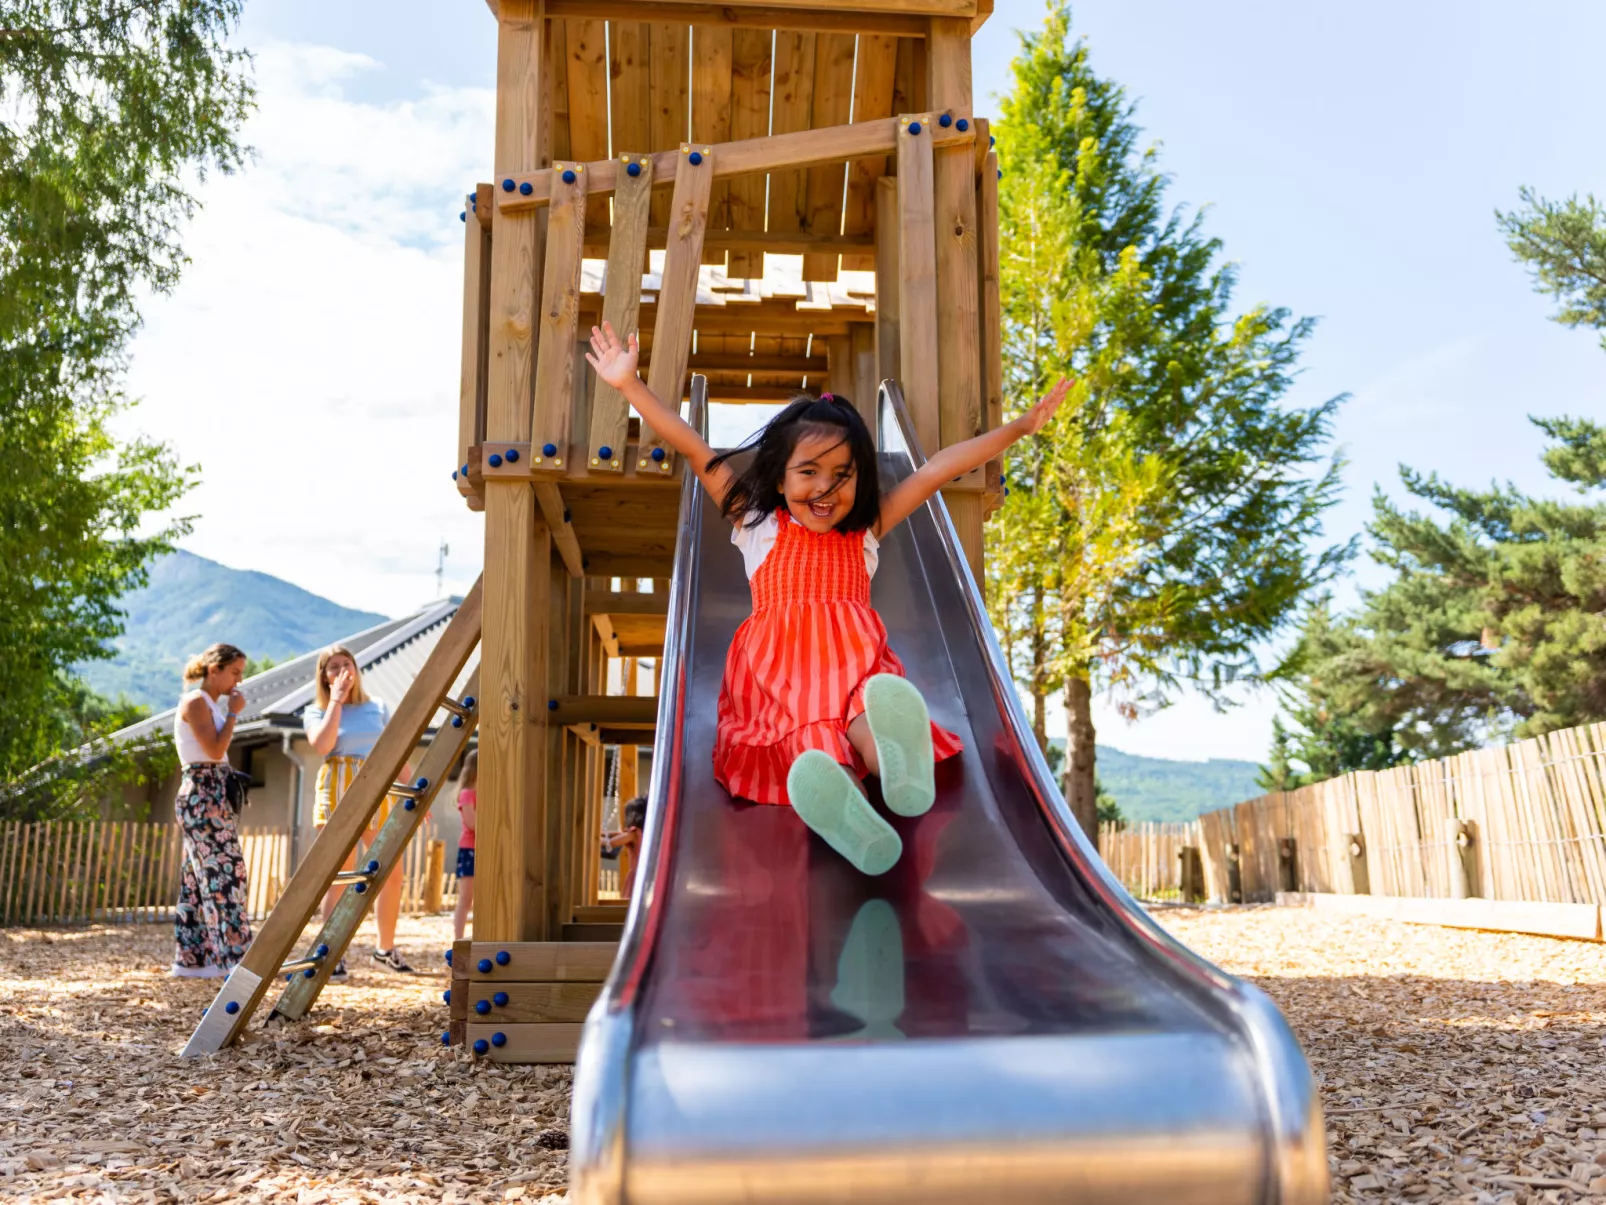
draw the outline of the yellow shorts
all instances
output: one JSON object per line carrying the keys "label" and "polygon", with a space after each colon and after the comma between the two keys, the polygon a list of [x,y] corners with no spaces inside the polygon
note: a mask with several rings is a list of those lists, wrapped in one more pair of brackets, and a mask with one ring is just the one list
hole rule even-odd
{"label": "yellow shorts", "polygon": [[[318,828],[326,825],[336,807],[345,794],[364,762],[364,758],[353,756],[331,756],[320,765],[316,782],[314,823]],[[371,823],[370,829],[378,829],[387,820],[394,798],[387,793]]]}

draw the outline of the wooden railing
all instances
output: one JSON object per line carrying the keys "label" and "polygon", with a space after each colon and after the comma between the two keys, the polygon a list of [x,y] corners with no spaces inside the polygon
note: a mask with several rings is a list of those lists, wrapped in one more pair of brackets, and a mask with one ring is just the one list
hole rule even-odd
{"label": "wooden railing", "polygon": [[[117,821],[53,821],[0,824],[0,926],[171,921],[182,875],[182,836],[176,825]],[[415,914],[452,908],[456,893],[455,854],[423,831],[408,846],[401,866],[403,911]],[[281,828],[247,827],[239,834],[247,867],[249,910],[255,919],[268,915],[290,878],[290,833]]]}

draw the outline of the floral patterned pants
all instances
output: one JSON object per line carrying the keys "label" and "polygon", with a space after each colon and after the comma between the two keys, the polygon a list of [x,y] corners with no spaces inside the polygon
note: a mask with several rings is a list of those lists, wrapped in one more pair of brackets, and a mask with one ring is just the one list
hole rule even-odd
{"label": "floral patterned pants", "polygon": [[175,917],[176,965],[188,968],[215,966],[231,970],[251,943],[246,867],[236,828],[235,815],[225,796],[227,764],[197,763],[186,766],[176,802],[176,816],[184,834],[181,889]]}

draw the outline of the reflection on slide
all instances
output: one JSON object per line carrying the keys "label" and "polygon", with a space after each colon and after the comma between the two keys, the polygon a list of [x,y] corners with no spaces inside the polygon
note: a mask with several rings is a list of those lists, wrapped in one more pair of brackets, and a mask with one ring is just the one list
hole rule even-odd
{"label": "reflection on slide", "polygon": [[[1075,827],[1033,742],[940,499],[884,541],[873,600],[936,722],[964,738],[964,754],[939,766],[937,805],[922,818],[889,817],[905,843],[902,861],[887,875],[866,879],[809,834],[789,809],[736,804],[712,781],[715,700],[730,638],[751,605],[742,567],[716,511],[688,476],[670,612],[650,813],[638,886],[618,964],[589,1020],[578,1064],[571,1136],[571,1196],[580,1205],[736,1202],[1121,1202],[1324,1202],[1328,1181],[1320,1115],[1308,1069],[1284,1021],[1261,993],[1200,960],[1161,932],[1110,877]],[[920,461],[895,385],[883,386],[883,470],[896,480]]]}

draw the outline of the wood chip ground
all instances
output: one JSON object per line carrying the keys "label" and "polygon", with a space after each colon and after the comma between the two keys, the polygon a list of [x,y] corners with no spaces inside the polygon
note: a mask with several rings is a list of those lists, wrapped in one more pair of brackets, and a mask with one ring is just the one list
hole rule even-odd
{"label": "wood chip ground", "polygon": [[[358,939],[352,982],[330,987],[313,1017],[212,1058],[182,1061],[175,1057],[216,984],[164,978],[172,947],[166,926],[0,932],[0,1067],[0,1197],[7,1201],[181,1202],[557,1202],[565,1181],[565,1152],[549,1149],[567,1127],[569,1068],[482,1066],[440,1045],[448,922],[433,918],[402,921],[401,947],[423,974],[409,978],[364,965],[371,940]],[[1161,911],[1161,923],[1206,956],[1265,988],[1289,1015],[1322,1084],[1337,1201],[1566,1203],[1606,1196],[1606,945],[1466,932],[1269,908]]]}

